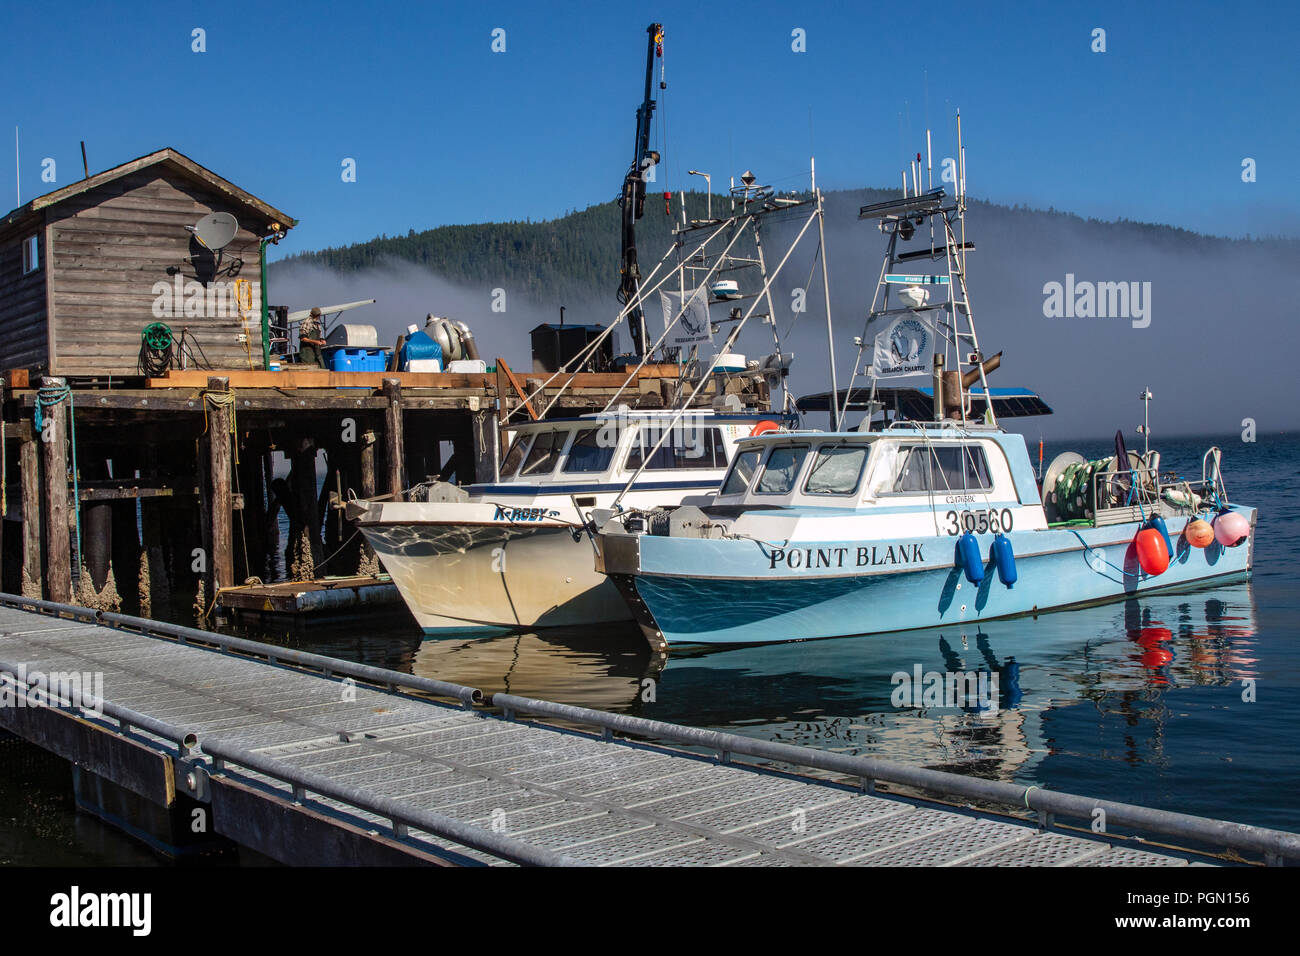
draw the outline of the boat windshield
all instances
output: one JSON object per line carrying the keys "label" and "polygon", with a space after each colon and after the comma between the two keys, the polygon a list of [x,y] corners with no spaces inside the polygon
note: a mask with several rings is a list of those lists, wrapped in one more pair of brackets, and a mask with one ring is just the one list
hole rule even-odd
{"label": "boat windshield", "polygon": [[550,474],[554,469],[569,433],[565,430],[538,433],[519,473],[520,477]]}
{"label": "boat windshield", "polygon": [[774,448],[768,458],[762,475],[755,488],[755,494],[785,495],[792,490],[809,449],[806,445]]}
{"label": "boat windshield", "polygon": [[762,453],[762,449],[751,449],[738,454],[720,490],[721,495],[739,494],[745,492],[753,476]]}
{"label": "boat windshield", "polygon": [[500,468],[500,474],[502,478],[513,476],[524,458],[532,437],[531,435],[520,435],[513,443]]}
{"label": "boat windshield", "polygon": [[[651,471],[666,470],[724,468],[727,462],[726,446],[717,427],[707,427],[692,423],[679,423],[650,458],[645,470]],[[643,455],[659,441],[662,434],[655,427],[643,426],[639,431],[627,457],[625,468],[630,471],[641,467]]]}
{"label": "boat windshield", "polygon": [[586,474],[603,472],[609,467],[616,445],[610,442],[602,429],[593,428],[580,431],[575,435],[562,470],[567,474]]}
{"label": "boat windshield", "polygon": [[826,445],[818,448],[815,459],[804,487],[804,493],[811,495],[852,495],[857,489],[867,457],[868,448],[863,445]]}
{"label": "boat windshield", "polygon": [[892,490],[898,494],[938,491],[946,492],[987,490],[991,488],[987,462],[983,449],[975,445],[934,446],[912,445],[899,448],[899,464]]}

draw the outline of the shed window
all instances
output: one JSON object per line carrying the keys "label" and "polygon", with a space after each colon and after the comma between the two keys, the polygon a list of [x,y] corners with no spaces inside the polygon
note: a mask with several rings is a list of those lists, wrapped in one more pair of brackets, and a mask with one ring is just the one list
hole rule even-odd
{"label": "shed window", "polygon": [[24,240],[22,244],[23,256],[23,263],[22,274],[27,275],[40,269],[39,236],[33,235]]}

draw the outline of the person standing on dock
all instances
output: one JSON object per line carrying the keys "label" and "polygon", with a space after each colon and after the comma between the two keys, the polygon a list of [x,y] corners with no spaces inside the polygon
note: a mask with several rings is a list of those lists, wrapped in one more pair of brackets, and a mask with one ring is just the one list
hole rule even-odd
{"label": "person standing on dock", "polygon": [[298,360],[300,364],[324,367],[322,348],[326,343],[324,339],[320,337],[322,333],[321,310],[313,306],[307,318],[303,319],[299,327],[299,345]]}

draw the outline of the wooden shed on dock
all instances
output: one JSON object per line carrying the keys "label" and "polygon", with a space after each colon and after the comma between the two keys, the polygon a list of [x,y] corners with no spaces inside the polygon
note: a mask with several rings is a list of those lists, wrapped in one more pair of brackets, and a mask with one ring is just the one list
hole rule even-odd
{"label": "wooden shed on dock", "polygon": [[[43,195],[0,218],[0,370],[25,369],[72,377],[136,376],[143,328],[153,322],[164,322],[212,367],[234,369],[264,368],[265,306],[262,282],[266,240],[283,235],[296,221],[173,149],[165,148]],[[192,227],[211,212],[232,214],[239,224],[233,240],[214,253],[197,238]]]}

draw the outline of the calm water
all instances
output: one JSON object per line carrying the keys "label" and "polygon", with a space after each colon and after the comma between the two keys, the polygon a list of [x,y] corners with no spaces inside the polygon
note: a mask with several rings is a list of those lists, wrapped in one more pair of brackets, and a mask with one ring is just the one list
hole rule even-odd
{"label": "calm water", "polygon": [[[1293,478],[1300,470],[1300,439],[1266,436],[1250,445],[1233,436],[1219,439],[1230,497],[1259,507],[1254,576],[1247,582],[981,626],[765,646],[674,652],[666,662],[655,658],[632,626],[594,634],[516,635],[492,639],[424,641],[404,610],[303,628],[241,629],[247,636],[475,686],[850,753],[862,753],[957,772],[1250,823],[1300,831],[1300,760],[1293,742],[1300,715],[1300,595],[1293,570],[1300,559],[1300,506]],[[0,862],[138,862],[148,855],[71,810],[69,774],[32,758],[26,746],[0,745]],[[893,707],[891,675],[919,666],[924,672],[991,670],[999,676],[999,709],[995,717],[954,709]],[[1164,468],[1199,477],[1201,457],[1210,440],[1160,441]],[[1107,443],[1077,443],[1046,449],[1047,460],[1063,449],[1098,458],[1110,452]],[[1243,701],[1244,681],[1254,682],[1255,702]]]}

